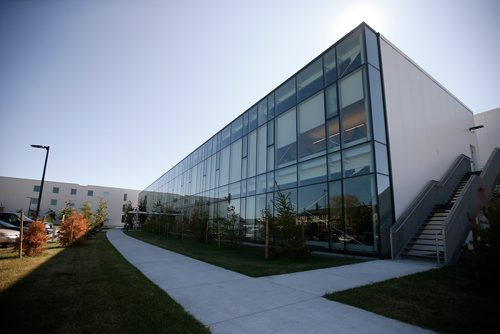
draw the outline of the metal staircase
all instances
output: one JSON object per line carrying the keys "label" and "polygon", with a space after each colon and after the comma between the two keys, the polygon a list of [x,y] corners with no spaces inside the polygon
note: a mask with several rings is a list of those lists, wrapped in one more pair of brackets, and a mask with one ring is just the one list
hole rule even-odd
{"label": "metal staircase", "polygon": [[449,197],[447,202],[435,205],[430,213],[418,229],[414,236],[404,248],[401,253],[401,257],[406,258],[414,258],[435,260],[439,263],[444,263],[445,259],[445,248],[444,250],[445,237],[443,231],[443,223],[448,216],[453,206],[464,190],[467,183],[472,175],[478,175],[480,172],[469,172],[464,174],[462,178]]}

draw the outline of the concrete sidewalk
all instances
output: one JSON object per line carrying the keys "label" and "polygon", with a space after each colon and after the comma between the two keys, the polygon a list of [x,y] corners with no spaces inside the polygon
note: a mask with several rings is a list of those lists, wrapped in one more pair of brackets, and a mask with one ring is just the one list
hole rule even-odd
{"label": "concrete sidewalk", "polygon": [[127,236],[119,228],[107,231],[107,238],[121,254],[147,277],[165,291],[197,319],[210,328],[212,333],[379,333],[431,333],[429,331],[353,307],[321,298],[325,293],[343,290],[435,268],[432,264],[409,261],[376,260],[352,265],[281,275],[253,278],[212,265],[151,245]]}

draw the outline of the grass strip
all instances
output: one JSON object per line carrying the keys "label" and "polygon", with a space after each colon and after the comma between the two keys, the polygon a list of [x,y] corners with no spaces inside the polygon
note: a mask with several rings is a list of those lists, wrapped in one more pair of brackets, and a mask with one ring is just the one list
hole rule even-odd
{"label": "grass strip", "polygon": [[459,264],[403,277],[367,286],[347,290],[324,296],[328,299],[357,307],[388,317],[443,333],[485,333],[494,328],[498,330],[500,323],[498,317],[499,311],[498,300],[495,296],[496,287],[480,287],[475,283],[473,271],[470,265],[464,264]]}
{"label": "grass strip", "polygon": [[121,256],[108,241],[104,233],[98,233],[92,240],[86,241],[84,245],[66,248],[62,248],[52,245],[45,255],[29,258],[17,259],[15,253],[8,249],[0,250],[0,305],[2,305],[2,332],[19,332],[80,333],[210,333],[206,328],[186,312],[162,290],[151,282],[141,273]]}
{"label": "grass strip", "polygon": [[358,259],[338,256],[316,256],[314,255],[309,258],[293,260],[287,259],[274,259],[264,260],[264,248],[246,246],[232,247],[225,246],[219,249],[216,243],[210,243],[206,244],[190,239],[166,238],[163,236],[143,231],[126,231],[125,233],[130,236],[162,248],[166,249],[218,266],[253,277],[257,277],[303,271],[315,269],[339,266],[361,262],[365,261]]}

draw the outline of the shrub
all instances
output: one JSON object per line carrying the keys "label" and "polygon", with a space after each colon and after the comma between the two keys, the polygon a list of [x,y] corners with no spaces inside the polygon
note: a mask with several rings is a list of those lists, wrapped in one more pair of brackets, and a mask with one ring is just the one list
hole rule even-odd
{"label": "shrub", "polygon": [[[23,252],[26,256],[31,256],[42,253],[45,249],[45,245],[48,240],[48,237],[46,231],[45,226],[43,222],[39,220],[36,221],[28,225],[28,230],[23,231],[23,238],[22,242]],[[20,244],[18,239],[18,241],[15,245],[15,250],[19,251]]]}
{"label": "shrub", "polygon": [[59,236],[59,243],[63,246],[67,246],[73,244],[82,242],[83,238],[88,230],[88,225],[87,221],[82,214],[78,214],[76,209],[74,209],[71,215],[62,223]]}

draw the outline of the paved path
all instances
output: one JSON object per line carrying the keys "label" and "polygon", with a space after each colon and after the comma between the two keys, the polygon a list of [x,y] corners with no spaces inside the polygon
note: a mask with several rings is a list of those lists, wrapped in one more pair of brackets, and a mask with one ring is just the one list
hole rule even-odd
{"label": "paved path", "polygon": [[350,306],[328,300],[321,297],[328,292],[338,291],[432,269],[434,265],[408,261],[376,260],[352,265],[281,275],[253,278],[212,265],[149,244],[127,236],[119,228],[107,231],[107,238],[121,254],[147,277],[165,291],[197,319],[210,328],[212,333],[386,333],[429,333],[429,331]]}

